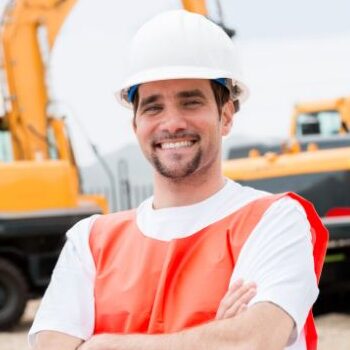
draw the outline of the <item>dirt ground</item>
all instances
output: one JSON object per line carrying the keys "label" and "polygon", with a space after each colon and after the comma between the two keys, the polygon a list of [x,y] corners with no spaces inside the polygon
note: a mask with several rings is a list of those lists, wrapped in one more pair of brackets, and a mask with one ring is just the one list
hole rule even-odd
{"label": "dirt ground", "polygon": [[[350,315],[338,314],[329,314],[318,317],[316,321],[319,335],[319,350],[350,350]],[[38,301],[31,301],[28,305],[24,316],[20,324],[11,332],[4,332],[0,333],[0,350],[29,350],[29,346],[27,344],[27,333],[33,319],[33,317],[38,306]]]}

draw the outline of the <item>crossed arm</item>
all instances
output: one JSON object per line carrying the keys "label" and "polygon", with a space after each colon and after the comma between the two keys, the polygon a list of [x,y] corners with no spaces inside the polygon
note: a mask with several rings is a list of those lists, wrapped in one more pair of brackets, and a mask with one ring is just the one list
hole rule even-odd
{"label": "crossed arm", "polygon": [[246,309],[245,304],[255,295],[255,288],[251,285],[241,286],[234,284],[222,301],[218,310],[216,320],[205,324],[174,333],[157,335],[135,334],[126,335],[118,334],[103,334],[94,336],[86,342],[78,338],[54,331],[47,331],[39,332],[36,338],[35,350],[56,350],[60,349],[71,350],[188,350],[204,349],[208,350],[215,349],[260,350],[258,349],[282,350],[286,345],[293,328],[293,320],[286,312],[272,303],[262,302]]}

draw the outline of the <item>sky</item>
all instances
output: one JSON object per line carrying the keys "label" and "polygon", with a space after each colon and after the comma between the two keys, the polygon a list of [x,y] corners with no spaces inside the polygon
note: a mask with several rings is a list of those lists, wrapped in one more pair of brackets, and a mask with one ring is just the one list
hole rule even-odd
{"label": "sky", "polygon": [[[237,135],[287,137],[291,112],[294,104],[298,101],[337,97],[350,94],[350,28],[349,20],[350,0],[307,0],[282,1],[278,0],[220,0],[225,25],[236,29],[237,35],[234,39],[239,51],[246,84],[250,87],[250,97],[235,118],[235,123],[230,137]],[[125,2],[112,0],[79,0],[68,16],[58,37],[51,55],[49,76],[51,94],[55,102],[51,108],[56,112],[67,115],[79,164],[87,164],[95,159],[85,140],[87,136],[99,149],[101,153],[109,153],[136,141],[130,126],[131,112],[118,105],[113,94],[125,73],[125,49],[129,40],[143,22],[162,11],[182,7],[179,0],[129,0]],[[208,0],[209,16],[218,20],[217,1]],[[5,2],[0,0],[0,7]]]}
{"label": "sky", "polygon": [[[345,33],[350,34],[350,28],[349,20],[350,2],[347,0],[336,0],[332,1],[326,0],[266,0],[262,1],[254,0],[219,0],[223,10],[223,15],[226,21],[233,24],[237,27],[238,34],[241,38],[248,39],[278,38],[285,39],[290,39],[312,37],[321,37]],[[215,11],[216,1],[210,1],[213,14]]]}

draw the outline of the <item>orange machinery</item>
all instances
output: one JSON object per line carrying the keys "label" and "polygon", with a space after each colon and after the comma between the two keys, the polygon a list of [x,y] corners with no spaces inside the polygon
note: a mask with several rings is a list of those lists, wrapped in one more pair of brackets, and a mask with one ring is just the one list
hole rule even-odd
{"label": "orange machinery", "polygon": [[350,97],[341,97],[333,99],[327,99],[309,102],[302,102],[295,105],[293,114],[291,120],[290,137],[301,137],[311,135],[320,135],[326,137],[336,135],[344,135],[349,132],[350,124]]}
{"label": "orange machinery", "polygon": [[1,31],[3,112],[0,118],[0,328],[8,328],[19,319],[30,296],[40,295],[47,284],[52,270],[65,239],[65,233],[76,221],[95,213],[104,213],[108,211],[107,200],[102,196],[89,196],[81,193],[78,170],[76,166],[67,129],[63,118],[49,115],[50,100],[46,84],[47,76],[47,64],[45,55],[49,53],[63,21],[76,0],[18,0],[9,2],[3,14]]}

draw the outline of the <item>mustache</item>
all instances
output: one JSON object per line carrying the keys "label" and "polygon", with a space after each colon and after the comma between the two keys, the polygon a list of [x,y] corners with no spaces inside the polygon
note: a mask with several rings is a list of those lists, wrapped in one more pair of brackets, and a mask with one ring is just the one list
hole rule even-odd
{"label": "mustache", "polygon": [[175,141],[179,139],[187,138],[192,140],[193,141],[199,141],[201,138],[199,134],[192,132],[184,130],[182,131],[178,131],[174,133],[172,133],[165,131],[160,134],[155,136],[152,140],[152,146],[156,146],[161,143],[165,141]]}

